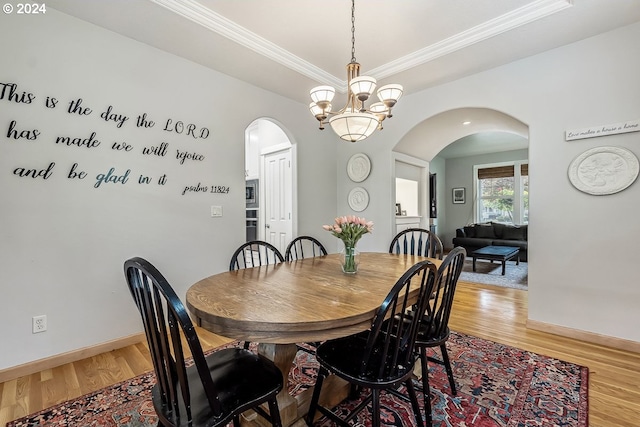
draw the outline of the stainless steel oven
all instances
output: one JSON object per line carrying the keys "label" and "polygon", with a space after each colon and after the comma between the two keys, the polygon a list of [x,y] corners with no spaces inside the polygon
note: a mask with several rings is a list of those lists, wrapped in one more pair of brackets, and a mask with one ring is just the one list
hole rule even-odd
{"label": "stainless steel oven", "polygon": [[258,213],[257,209],[250,208],[246,210],[246,242],[250,241],[257,240]]}
{"label": "stainless steel oven", "polygon": [[259,202],[259,181],[256,179],[246,180],[246,237],[247,241],[257,240],[258,236]]}
{"label": "stainless steel oven", "polygon": [[246,180],[246,208],[258,208],[259,199],[259,195],[258,190],[259,192],[258,179],[254,179],[252,180]]}

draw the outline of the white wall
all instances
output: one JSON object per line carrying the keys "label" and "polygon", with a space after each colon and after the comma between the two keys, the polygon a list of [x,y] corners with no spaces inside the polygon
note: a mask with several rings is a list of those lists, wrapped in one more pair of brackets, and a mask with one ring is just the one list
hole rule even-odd
{"label": "white wall", "polygon": [[[183,298],[188,286],[203,277],[226,269],[233,250],[244,241],[244,129],[256,118],[269,117],[283,125],[298,151],[298,187],[306,188],[322,179],[323,189],[298,194],[299,229],[329,242],[332,237],[322,234],[321,224],[334,220],[336,177],[335,149],[339,143],[318,132],[306,107],[50,9],[45,16],[22,19],[14,15],[0,18],[1,83],[17,83],[18,99],[23,91],[36,96],[30,104],[10,101],[7,90],[0,102],[0,188],[2,232],[0,242],[0,282],[3,304],[0,314],[0,333],[5,351],[0,352],[0,369],[139,333],[142,328],[124,280],[122,264],[129,257],[141,255],[157,265]],[[162,131],[168,118],[208,128],[210,135],[204,139]],[[93,131],[101,144],[92,148],[55,144],[58,136],[87,138]],[[127,183],[105,183],[94,189],[97,175],[113,168],[119,176],[130,170]],[[55,162],[49,178],[18,177],[14,172],[18,167],[44,169]],[[119,128],[99,116],[109,105],[130,119]],[[19,130],[39,130],[36,141],[6,137],[13,119]],[[229,194],[191,192],[181,195],[185,186],[229,186]],[[68,102],[80,98],[93,113],[83,116],[67,113]],[[48,315],[48,332],[31,334],[31,316]],[[166,156],[142,155],[142,148],[163,143],[168,143]],[[177,150],[204,155],[203,161],[188,160],[182,165],[176,158]],[[136,128],[135,120],[142,112],[157,123],[152,128]],[[88,175],[83,179],[67,177],[74,163]],[[129,152],[112,150],[112,142],[126,142],[134,148]],[[223,206],[223,218],[210,218],[210,205]],[[140,174],[154,178],[150,184],[137,184]],[[55,108],[45,107],[47,97],[59,100]],[[156,183],[162,174],[167,176],[166,185]]]}
{"label": "white wall", "polygon": [[[504,112],[529,126],[530,221],[529,230],[529,319],[589,332],[640,342],[640,311],[637,307],[640,295],[634,268],[637,237],[640,233],[637,213],[640,208],[640,186],[637,182],[623,192],[607,196],[592,196],[576,191],[567,178],[568,166],[575,157],[589,148],[609,145],[625,147],[639,156],[638,132],[568,142],[564,140],[565,131],[634,120],[640,118],[640,43],[640,23],[402,98],[394,110],[394,118],[385,123],[384,130],[362,143],[345,146],[343,157],[338,159],[339,184],[337,209],[347,212],[346,195],[351,185],[345,172],[345,161],[355,152],[365,152],[372,160],[372,174],[363,184],[374,195],[364,215],[376,223],[375,233],[362,239],[363,250],[372,249],[382,250],[393,235],[387,208],[391,203],[391,150],[404,135],[430,117],[449,110],[471,106]],[[443,148],[444,142],[426,141],[430,148],[424,159],[429,161]]]}

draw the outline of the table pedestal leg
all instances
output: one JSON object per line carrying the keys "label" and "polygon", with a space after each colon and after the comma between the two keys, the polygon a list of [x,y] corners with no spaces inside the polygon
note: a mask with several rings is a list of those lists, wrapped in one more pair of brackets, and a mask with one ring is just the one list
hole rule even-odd
{"label": "table pedestal leg", "polygon": [[[288,375],[293,365],[298,349],[296,344],[268,344],[259,343],[258,348],[258,353],[273,361],[283,374],[283,388],[277,396],[278,404],[283,427],[294,426],[305,426],[304,417],[308,411],[309,404],[313,390],[313,388],[308,389],[294,397],[288,393]],[[331,408],[346,398],[350,389],[347,382],[331,374],[325,381],[320,398],[320,403]],[[247,411],[241,418],[242,427],[254,426],[270,427],[270,423],[252,411]]]}
{"label": "table pedestal leg", "polygon": [[[258,353],[263,356],[273,361],[277,367],[281,370],[283,377],[283,388],[277,396],[277,400],[281,419],[283,427],[287,427],[291,425],[299,419],[298,410],[298,402],[288,393],[288,374],[293,364],[297,352],[297,348],[296,344],[270,344],[258,343]],[[243,427],[254,426],[271,426],[269,422],[252,411],[248,411],[241,416],[241,423]],[[263,408],[268,411],[266,403]]]}
{"label": "table pedestal leg", "polygon": [[296,400],[289,394],[288,387],[289,383],[288,379],[288,375],[293,365],[298,348],[296,344],[266,344],[260,343],[258,346],[258,353],[273,361],[277,367],[281,370],[283,377],[283,388],[277,397],[283,427],[291,425],[294,421],[298,419],[298,405]]}

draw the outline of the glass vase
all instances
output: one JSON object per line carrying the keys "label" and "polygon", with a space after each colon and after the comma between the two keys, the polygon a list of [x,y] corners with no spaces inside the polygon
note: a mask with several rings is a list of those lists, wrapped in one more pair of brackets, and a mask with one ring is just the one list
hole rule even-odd
{"label": "glass vase", "polygon": [[346,242],[344,244],[344,249],[340,252],[340,256],[342,271],[347,274],[353,274],[357,273],[359,261],[359,251],[356,249],[355,244],[350,244]]}

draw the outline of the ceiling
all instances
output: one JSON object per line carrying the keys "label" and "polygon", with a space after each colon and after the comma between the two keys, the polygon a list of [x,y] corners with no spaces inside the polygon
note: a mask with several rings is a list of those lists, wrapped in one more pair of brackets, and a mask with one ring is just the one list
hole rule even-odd
{"label": "ceiling", "polygon": [[[307,105],[311,88],[320,84],[332,84],[338,91],[334,105],[345,102],[346,80],[346,65],[351,59],[351,3],[347,0],[197,0],[49,0],[47,6],[192,61]],[[361,73],[377,78],[379,84],[398,83],[403,84],[406,95],[633,23],[640,20],[640,0],[355,0],[355,57],[361,65]]]}
{"label": "ceiling", "polygon": [[524,149],[528,149],[528,139],[522,136],[511,133],[503,132],[479,132],[463,137],[448,145],[438,153],[438,157],[447,159],[479,155],[491,153]]}

